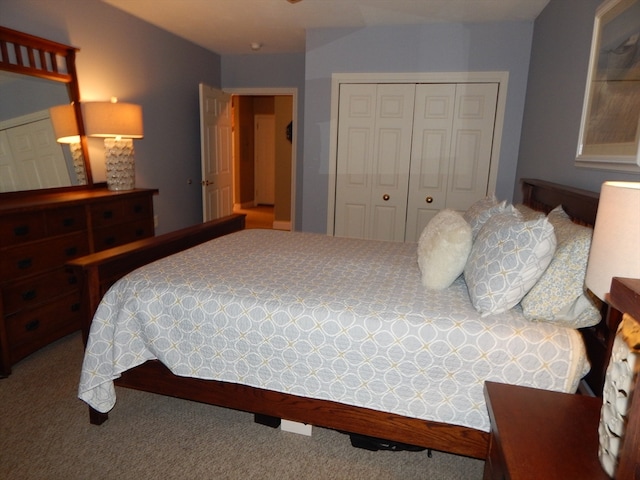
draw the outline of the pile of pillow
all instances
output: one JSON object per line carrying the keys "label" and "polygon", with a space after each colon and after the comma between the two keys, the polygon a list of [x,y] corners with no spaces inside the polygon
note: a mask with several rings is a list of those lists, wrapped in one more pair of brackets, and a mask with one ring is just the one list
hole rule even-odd
{"label": "pile of pillow", "polygon": [[575,328],[590,326],[599,322],[601,314],[584,292],[584,278],[593,229],[575,224],[559,206],[547,216],[522,205],[515,207],[505,202],[498,202],[495,196],[489,196],[474,204],[463,214],[448,209],[437,213],[424,229],[418,243],[418,262],[421,272],[423,285],[428,289],[440,290],[447,287],[463,273],[472,304],[482,316],[503,312],[521,303],[524,316],[533,321],[551,321]]}

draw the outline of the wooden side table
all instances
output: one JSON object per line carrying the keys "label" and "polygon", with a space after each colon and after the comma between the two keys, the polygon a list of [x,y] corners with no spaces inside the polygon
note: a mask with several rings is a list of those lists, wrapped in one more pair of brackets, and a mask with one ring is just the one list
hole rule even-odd
{"label": "wooden side table", "polygon": [[491,424],[489,455],[485,464],[484,479],[509,479],[513,480],[536,479],[579,479],[584,480],[609,478],[602,468],[598,458],[598,426],[602,402],[600,398],[554,392],[526,387],[486,382],[485,393]]}
{"label": "wooden side table", "polygon": [[[610,479],[600,465],[598,454],[598,429],[602,401],[600,397],[567,394],[518,386],[486,382],[485,393],[491,424],[491,430],[489,454],[485,464],[484,479],[509,479],[513,480],[532,479]],[[628,420],[615,477],[619,480],[640,479],[640,376],[638,376],[627,415]],[[607,322],[614,331],[624,312],[630,314],[636,321],[640,321],[640,279],[616,278],[612,282],[610,293],[607,298],[609,309]]]}

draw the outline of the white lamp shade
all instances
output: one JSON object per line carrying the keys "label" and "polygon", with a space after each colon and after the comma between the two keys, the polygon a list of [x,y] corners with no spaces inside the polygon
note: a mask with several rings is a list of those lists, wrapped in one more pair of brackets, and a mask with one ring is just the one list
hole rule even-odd
{"label": "white lamp shade", "polygon": [[69,104],[54,106],[49,109],[50,117],[57,142],[66,144],[79,143],[80,139],[76,117],[73,105]]}
{"label": "white lamp shade", "polygon": [[128,103],[114,102],[88,102],[82,104],[85,129],[87,136],[109,138],[113,137],[130,138],[143,138],[143,131],[142,110],[141,106]]}
{"label": "white lamp shade", "polygon": [[640,278],[640,182],[605,182],[602,186],[585,280],[586,286],[603,301],[610,288],[612,277]]}

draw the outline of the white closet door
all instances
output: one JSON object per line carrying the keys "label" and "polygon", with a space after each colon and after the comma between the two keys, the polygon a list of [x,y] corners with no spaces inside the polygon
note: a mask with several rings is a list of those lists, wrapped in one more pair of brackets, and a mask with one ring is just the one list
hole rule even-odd
{"label": "white closet door", "polygon": [[71,185],[71,180],[61,145],[57,143],[50,120],[46,118],[14,127],[6,130],[9,143],[17,173],[17,178],[22,179],[19,190],[61,187]]}
{"label": "white closet door", "polygon": [[416,241],[429,220],[441,209],[448,208],[462,211],[487,194],[492,151],[498,88],[498,83],[456,84],[344,84],[340,86],[338,129],[334,235],[339,236],[394,241]]}
{"label": "white closet door", "polygon": [[405,241],[417,241],[422,231],[429,221],[439,210],[446,208],[462,211],[487,194],[491,161],[498,90],[498,83],[472,84],[423,84],[417,86],[410,182]]}
{"label": "white closet door", "polygon": [[417,241],[424,227],[435,214],[446,206],[453,120],[455,106],[456,84],[419,84],[416,88],[415,113],[414,117],[410,180],[407,208],[406,241]]}
{"label": "white closet door", "polygon": [[456,104],[453,127],[452,150],[452,159],[449,169],[449,177],[446,208],[462,211],[465,210],[476,201],[486,196],[491,162],[498,91],[498,84],[494,83],[486,84],[457,84]]}
{"label": "white closet door", "polygon": [[13,157],[8,136],[5,130],[0,130],[0,192],[7,192],[19,190],[21,185],[18,172]]}
{"label": "white closet door", "polygon": [[336,185],[335,236],[397,241],[403,241],[406,218],[406,201],[408,186],[415,85],[411,84],[344,84],[340,89]]}
{"label": "white closet door", "polygon": [[379,240],[396,241],[404,241],[405,233],[406,215],[414,109],[415,85],[409,84],[382,84],[377,86],[377,106],[372,190],[371,195],[371,225],[368,238]]}
{"label": "white closet door", "polygon": [[369,204],[371,193],[375,128],[376,102],[376,84],[342,84],[340,88],[336,180],[336,190],[334,231],[336,236],[359,238],[367,238],[368,219],[370,212]]}

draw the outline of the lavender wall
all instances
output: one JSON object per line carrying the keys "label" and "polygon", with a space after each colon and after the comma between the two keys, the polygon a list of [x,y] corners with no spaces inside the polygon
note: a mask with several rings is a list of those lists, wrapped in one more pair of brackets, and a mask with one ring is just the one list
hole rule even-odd
{"label": "lavender wall", "polygon": [[533,22],[509,22],[496,24],[432,24],[420,26],[372,27],[361,29],[320,29],[307,32],[304,150],[302,179],[298,186],[297,226],[306,231],[326,232],[328,182],[331,75],[338,72],[453,72],[476,71],[509,71],[509,81],[505,121],[497,182],[497,195],[501,198],[511,198],[515,179],[533,26]]}
{"label": "lavender wall", "polygon": [[[552,0],[535,21],[532,53],[517,174],[517,178],[539,178],[595,191],[599,191],[602,182],[606,180],[621,180],[640,181],[640,175],[617,173],[574,167],[576,155],[595,11],[601,0]],[[514,197],[520,199],[519,183],[514,186]]]}
{"label": "lavender wall", "polygon": [[[219,88],[221,81],[221,61],[220,56],[137,19],[98,0],[60,0],[44,2],[40,0],[1,0],[0,5],[0,25],[78,47],[77,64],[82,101],[109,100],[113,95],[124,101],[142,104],[144,120],[144,139],[135,141],[136,157],[136,186],[157,188],[161,191],[154,201],[159,221],[157,233],[162,233],[200,222],[202,218],[200,179],[200,149],[198,83],[202,81]],[[97,181],[104,180],[104,159],[101,141],[92,138],[90,148],[92,170]]]}

